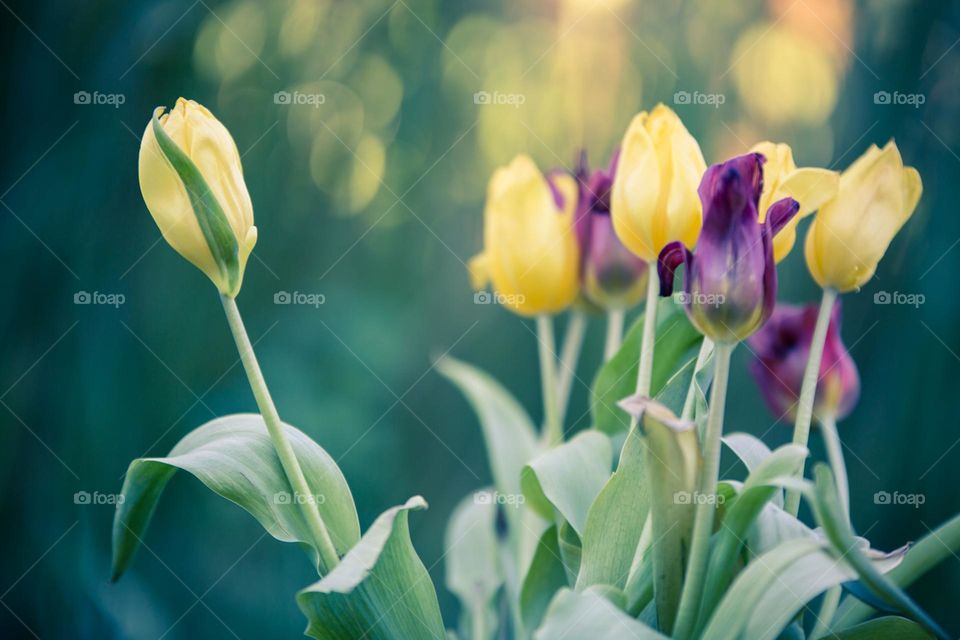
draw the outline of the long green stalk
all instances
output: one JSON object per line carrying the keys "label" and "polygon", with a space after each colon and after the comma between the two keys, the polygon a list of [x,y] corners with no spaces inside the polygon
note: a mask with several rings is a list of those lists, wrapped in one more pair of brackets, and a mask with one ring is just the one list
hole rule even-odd
{"label": "long green stalk", "polygon": [[[806,447],[808,442],[823,350],[832,309],[837,297],[837,291],[827,288],[823,290],[823,295],[815,328],[810,347],[808,362],[805,371],[798,405],[792,443]],[[799,512],[800,494],[797,489],[789,489],[785,501],[785,510],[795,517]],[[803,463],[797,475],[803,476]]]}
{"label": "long green stalk", "polygon": [[549,445],[555,445],[563,442],[563,432],[560,418],[557,393],[555,344],[552,317],[545,315],[541,315],[536,318],[543,404],[544,408],[544,420],[543,435],[545,442]]}
{"label": "long green stalk", "polygon": [[639,358],[638,373],[636,391],[639,396],[650,396],[653,360],[655,344],[657,305],[660,289],[660,284],[657,275],[657,265],[655,261],[648,264],[648,283],[641,348]]}
{"label": "long green stalk", "polygon": [[839,437],[835,418],[831,416],[825,416],[820,419],[821,431],[823,435],[829,463],[834,475],[843,513],[848,524],[850,523],[850,506],[848,477],[841,442]]}
{"label": "long green stalk", "polygon": [[707,565],[710,539],[716,506],[712,498],[716,495],[718,479],[726,393],[728,384],[730,359],[735,344],[717,343],[715,347],[715,371],[703,447],[703,461],[695,507],[695,517],[686,572],[673,637],[684,640],[690,636],[696,622]]}
{"label": "long green stalk", "polygon": [[561,350],[559,365],[558,399],[559,423],[564,423],[573,381],[576,376],[576,370],[585,334],[587,323],[584,313],[573,309],[569,319]]}
{"label": "long green stalk", "polygon": [[609,361],[617,352],[621,346],[625,314],[624,310],[620,309],[612,309],[607,312],[607,327],[604,352],[604,362]]}
{"label": "long green stalk", "polygon": [[288,439],[257,360],[234,298],[222,294],[223,307],[253,394],[286,476],[294,492],[303,498],[292,497],[300,508],[319,554],[319,567],[321,574],[326,574],[339,563],[339,557],[320,514],[317,501],[310,499],[313,495]]}

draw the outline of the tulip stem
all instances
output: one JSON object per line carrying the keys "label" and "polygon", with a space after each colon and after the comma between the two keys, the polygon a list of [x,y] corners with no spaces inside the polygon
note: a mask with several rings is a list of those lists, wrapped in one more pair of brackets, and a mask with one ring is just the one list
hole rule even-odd
{"label": "tulip stem", "polygon": [[648,283],[641,348],[639,359],[636,393],[641,396],[650,396],[655,339],[657,304],[660,291],[660,284],[657,275],[657,263],[653,261],[648,264]]}
{"label": "tulip stem", "polygon": [[558,408],[556,373],[555,364],[556,360],[554,335],[552,318],[547,315],[539,315],[536,319],[543,403],[544,407],[544,420],[543,435],[545,442],[549,445],[555,445],[561,443],[563,439],[563,435]]}
{"label": "tulip stem", "polygon": [[576,370],[579,359],[587,325],[586,318],[582,312],[575,310],[571,312],[564,339],[559,364],[558,401],[559,420],[560,424],[564,423],[573,381],[576,376]]}
{"label": "tulip stem", "polygon": [[709,338],[704,336],[702,340],[701,346],[688,389],[681,415],[682,420],[688,421],[693,419],[696,406],[696,390],[698,386],[697,374],[704,366],[707,360],[713,352],[714,348],[714,342]]}
{"label": "tulip stem", "polygon": [[823,598],[817,618],[816,623],[809,637],[812,640],[819,640],[829,635],[831,630],[831,623],[836,613],[843,590],[842,586],[838,585],[828,590]]}
{"label": "tulip stem", "polygon": [[294,492],[293,501],[298,504],[313,538],[318,555],[318,562],[321,575],[325,575],[339,563],[339,557],[320,514],[317,500],[310,499],[313,495],[285,431],[257,360],[234,298],[221,294],[224,310],[252,391],[286,476]]}
{"label": "tulip stem", "polygon": [[703,440],[703,464],[699,478],[698,493],[695,497],[695,516],[686,573],[677,614],[674,638],[686,639],[690,636],[695,624],[701,601],[701,593],[706,571],[716,506],[715,498],[717,489],[726,394],[728,382],[730,359],[735,343],[717,343],[715,347],[714,373],[707,424]]}
{"label": "tulip stem", "polygon": [[621,346],[625,314],[624,310],[620,309],[610,309],[607,314],[607,328],[604,353],[604,362],[609,361],[617,352]]}
{"label": "tulip stem", "polygon": [[842,510],[848,524],[850,524],[849,488],[848,479],[841,441],[838,433],[835,416],[827,415],[821,418],[819,422],[823,436],[829,462],[834,475]]}
{"label": "tulip stem", "polygon": [[[798,405],[792,443],[806,447],[808,445],[811,422],[823,352],[832,309],[837,298],[837,291],[825,287],[811,343],[808,360],[804,374]],[[785,510],[793,516],[798,515],[800,502],[800,492],[796,489],[789,489],[785,501]],[[797,475],[803,478],[804,463],[802,463]]]}

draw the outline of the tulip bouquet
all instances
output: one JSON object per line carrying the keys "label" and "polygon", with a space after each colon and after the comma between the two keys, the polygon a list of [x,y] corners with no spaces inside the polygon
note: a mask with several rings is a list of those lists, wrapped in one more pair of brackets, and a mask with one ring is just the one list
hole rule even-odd
{"label": "tulip bouquet", "polygon": [[[537,322],[544,418],[540,430],[508,391],[481,370],[447,356],[437,368],[464,393],[480,419],[494,484],[465,497],[450,519],[446,539],[446,587],[462,601],[461,619],[444,625],[434,587],[410,540],[408,514],[427,505],[419,495],[385,511],[362,533],[348,483],[329,453],[297,428],[281,422],[235,303],[257,232],[237,150],[228,130],[202,105],[181,99],[170,112],[159,108],[146,126],[140,153],[140,183],[145,202],[168,244],[207,275],[216,286],[260,413],[223,416],[187,434],[165,457],[136,459],[129,466],[113,524],[113,579],[127,570],[167,482],[180,468],[246,510],[276,539],[302,546],[319,579],[295,594],[311,637],[326,640],[673,638],[949,638],[903,589],[960,546],[960,516],[914,545],[880,552],[853,531],[843,453],[836,424],[854,409],[859,395],[858,371],[841,338],[839,294],[855,291],[871,277],[893,237],[914,211],[922,190],[918,173],[903,165],[897,146],[872,147],[843,173],[796,166],[788,146],[763,142],[744,155],[707,167],[699,146],[673,111],[663,106],[635,117],[607,168],[590,172],[584,157],[575,171],[542,172],[523,154],[493,174],[487,191],[483,250],[469,265],[475,289],[491,286],[503,307]],[[755,357],[749,368],[773,413],[794,420],[794,441],[773,451],[756,437],[723,429],[732,350],[743,341]],[[588,315],[607,316],[606,356],[589,387],[592,427],[567,438],[566,414]],[[777,304],[777,266],[796,242],[798,219],[816,213],[805,241],[806,264],[824,293],[819,307]],[[805,477],[813,419],[826,443],[827,459]],[[719,478],[723,445],[743,462],[745,478]],[[570,310],[559,350],[553,332],[553,316]],[[645,310],[626,331],[625,313],[645,298]],[[797,517],[802,499],[810,506],[811,522]]]}

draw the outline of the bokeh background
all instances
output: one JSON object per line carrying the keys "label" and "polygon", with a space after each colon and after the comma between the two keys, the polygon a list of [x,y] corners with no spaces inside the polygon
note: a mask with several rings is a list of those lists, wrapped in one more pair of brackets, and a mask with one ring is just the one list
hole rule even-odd
{"label": "bokeh background", "polygon": [[[960,180],[960,6],[957,2],[809,0],[655,2],[651,0],[145,0],[61,2],[2,0],[0,239],[1,270],[0,447],[0,636],[7,638],[299,638],[305,624],[291,596],[312,578],[298,548],[273,542],[244,511],[215,497],[184,473],[171,482],[133,569],[116,585],[108,584],[111,505],[75,505],[75,492],[115,494],[131,458],[164,454],[188,431],[217,415],[255,409],[216,297],[208,281],[166,247],[140,199],[137,177],[138,141],[152,109],[187,95],[209,106],[232,131],[241,153],[261,235],[239,301],[283,417],[311,434],[338,460],[352,487],[364,528],[383,510],[417,493],[432,506],[411,518],[413,540],[439,586],[443,581],[443,525],[458,500],[491,480],[476,420],[457,391],[430,368],[434,358],[449,351],[494,373],[540,419],[538,370],[532,325],[495,306],[474,304],[464,264],[480,246],[482,200],[490,171],[526,151],[543,167],[572,166],[579,148],[604,163],[634,113],[662,101],[676,108],[713,163],[766,138],[792,144],[798,164],[843,168],[872,143],[895,137],[907,162],[920,169],[926,188],[918,210],[862,292],[845,296],[844,336],[862,370],[863,400],[840,430],[848,451],[856,527],[883,549],[917,538],[960,509],[956,477],[960,457],[957,400],[960,395],[960,220],[956,205]],[[746,373],[747,352],[737,352],[728,426],[762,435],[772,446],[789,439],[789,426],[772,422]],[[952,558],[916,586],[915,594],[948,627],[960,632],[960,558]],[[797,250],[781,268],[781,298],[799,303],[818,295]],[[588,384],[599,359],[604,322],[593,320],[578,378]],[[320,307],[273,304],[280,291],[323,294]],[[877,491],[923,495],[920,507],[874,504]],[[587,386],[576,384],[571,428],[586,427]],[[923,295],[922,304],[875,304],[879,292]],[[78,292],[123,296],[122,304],[74,304]],[[447,624],[453,626],[458,606],[441,585],[439,593]]]}

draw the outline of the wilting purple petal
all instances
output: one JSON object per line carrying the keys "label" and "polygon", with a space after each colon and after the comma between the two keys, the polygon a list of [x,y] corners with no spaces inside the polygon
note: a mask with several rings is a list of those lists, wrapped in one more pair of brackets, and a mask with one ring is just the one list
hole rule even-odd
{"label": "wilting purple petal", "polygon": [[769,207],[766,215],[765,222],[769,227],[771,237],[775,237],[793,218],[799,210],[800,204],[792,198],[787,197],[777,201]]}
{"label": "wilting purple petal", "polygon": [[660,283],[660,295],[664,297],[668,297],[672,295],[674,287],[675,271],[682,264],[686,264],[686,270],[689,272],[692,255],[688,249],[679,241],[675,241],[666,245],[661,252],[658,258],[658,275]]}

